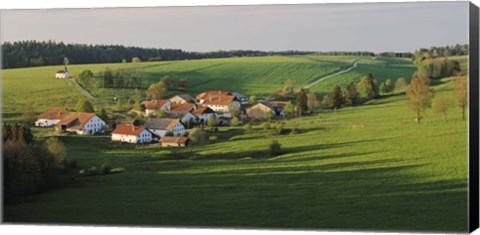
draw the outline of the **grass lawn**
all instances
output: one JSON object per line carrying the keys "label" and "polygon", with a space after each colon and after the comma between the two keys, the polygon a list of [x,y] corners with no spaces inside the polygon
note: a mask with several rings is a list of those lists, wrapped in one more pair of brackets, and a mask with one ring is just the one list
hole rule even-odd
{"label": "grass lawn", "polygon": [[[443,117],[429,110],[419,126],[414,121],[414,114],[405,107],[405,95],[393,95],[372,101],[362,106],[343,108],[334,113],[329,112],[301,118],[299,133],[276,136],[258,126],[248,135],[239,127],[222,127],[218,133],[208,133],[219,137],[220,143],[193,146],[186,148],[135,147],[126,145],[109,145],[109,137],[86,137],[70,136],[60,137],[68,149],[70,158],[76,158],[83,167],[98,166],[107,160],[114,167],[124,167],[126,172],[111,175],[80,178],[69,186],[29,197],[24,203],[5,206],[4,217],[6,222],[132,225],[213,227],[300,228],[324,229],[467,232],[467,122],[461,120],[459,108],[450,109],[448,123],[443,123]],[[274,138],[281,143],[284,154],[273,158],[267,157],[267,145]],[[453,84],[446,78],[444,84],[435,87],[437,98],[453,95]],[[308,82],[317,73],[305,71],[304,82]],[[38,135],[48,135],[48,129],[35,130]],[[409,73],[411,65],[405,65],[406,69],[395,76]],[[391,78],[374,72],[375,79]],[[294,123],[290,119],[285,127],[291,128]],[[364,66],[379,62],[366,60]]]}

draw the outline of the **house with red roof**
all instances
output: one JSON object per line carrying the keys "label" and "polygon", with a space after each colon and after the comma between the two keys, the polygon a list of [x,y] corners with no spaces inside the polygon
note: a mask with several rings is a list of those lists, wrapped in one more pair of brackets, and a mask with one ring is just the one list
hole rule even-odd
{"label": "house with red roof", "polygon": [[46,111],[44,113],[40,114],[36,122],[35,121],[35,126],[40,127],[52,127],[56,125],[67,113],[67,109],[63,107],[53,107],[55,108],[50,108]]}
{"label": "house with red roof", "polygon": [[65,79],[69,78],[69,74],[67,70],[58,70],[55,74],[55,78],[58,79]]}
{"label": "house with red roof", "polygon": [[106,123],[94,113],[82,112],[69,112],[55,125],[55,129],[58,131],[70,132],[82,135],[93,134],[101,132],[104,130]]}
{"label": "house with red roof", "polygon": [[150,116],[154,116],[155,112],[159,110],[169,110],[171,105],[171,103],[169,100],[165,99],[153,99],[153,100],[146,102],[145,103],[145,114],[147,117]]}
{"label": "house with red roof", "polygon": [[146,128],[141,126],[127,125],[118,125],[112,133],[111,139],[115,142],[134,143],[132,144],[141,143],[148,143],[152,142],[153,138],[153,136],[151,132],[146,129]]}
{"label": "house with red roof", "polygon": [[205,94],[197,97],[200,97],[199,101],[201,105],[206,106],[207,106],[214,111],[220,114],[224,114],[224,116],[229,116],[229,112],[232,110],[240,110],[241,106],[240,102],[238,101],[236,97],[232,95],[227,95],[231,93],[229,91],[228,93],[219,91],[218,93],[205,92]]}

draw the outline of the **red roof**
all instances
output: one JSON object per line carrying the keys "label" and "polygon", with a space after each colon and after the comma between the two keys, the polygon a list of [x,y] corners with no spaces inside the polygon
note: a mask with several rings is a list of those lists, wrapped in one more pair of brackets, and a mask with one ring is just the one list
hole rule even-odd
{"label": "red roof", "polygon": [[207,99],[209,97],[224,96],[228,96],[232,94],[228,91],[208,91],[200,94],[195,98],[200,99]]}
{"label": "red roof", "polygon": [[236,97],[234,96],[214,96],[216,97],[211,96],[206,99],[205,100],[203,104],[208,105],[228,105],[235,100],[236,100]]}
{"label": "red roof", "polygon": [[166,104],[166,103],[170,101],[166,99],[156,99],[152,100],[145,105],[146,109],[156,109],[161,107]]}
{"label": "red roof", "polygon": [[116,129],[111,133],[114,134],[131,135],[138,136],[145,128],[142,126],[134,126],[120,125],[116,127]]}
{"label": "red roof", "polygon": [[43,119],[58,120],[62,119],[66,114],[67,112],[66,108],[60,107],[56,107],[54,108],[50,108],[46,111],[43,113],[39,115],[39,119]]}
{"label": "red roof", "polygon": [[181,112],[189,112],[195,109],[195,104],[185,103],[183,104],[172,104],[170,108],[170,111]]}
{"label": "red roof", "polygon": [[207,106],[203,106],[199,107],[191,113],[196,116],[200,116],[201,114],[208,113],[214,113],[216,112],[212,110],[212,109]]}
{"label": "red roof", "polygon": [[60,70],[55,73],[65,73],[65,71],[64,70]]}

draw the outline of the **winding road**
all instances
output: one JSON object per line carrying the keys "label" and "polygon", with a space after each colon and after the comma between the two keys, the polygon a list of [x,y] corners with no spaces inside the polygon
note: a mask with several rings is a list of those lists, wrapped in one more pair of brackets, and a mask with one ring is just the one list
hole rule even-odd
{"label": "winding road", "polygon": [[360,59],[358,59],[354,61],[353,65],[338,72],[322,77],[321,77],[315,81],[303,87],[305,89],[307,89],[317,84],[322,81],[335,76],[348,72],[353,69],[356,68],[358,63]]}

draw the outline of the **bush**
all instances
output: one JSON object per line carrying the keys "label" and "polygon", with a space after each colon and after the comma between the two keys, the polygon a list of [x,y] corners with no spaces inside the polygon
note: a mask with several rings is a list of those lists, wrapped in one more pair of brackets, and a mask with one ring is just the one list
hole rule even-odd
{"label": "bush", "polygon": [[281,144],[276,140],[272,140],[270,144],[269,145],[269,154],[272,158],[273,157],[277,156],[281,154]]}
{"label": "bush", "polygon": [[79,171],[79,174],[82,176],[93,176],[98,174],[97,169],[95,166],[90,167],[92,168],[86,168]]}
{"label": "bush", "polygon": [[208,138],[209,142],[214,143],[218,141],[218,137],[216,136],[211,136]]}
{"label": "bush", "polygon": [[244,126],[245,133],[248,133],[252,132],[253,129],[252,124],[248,123]]}
{"label": "bush", "polygon": [[263,126],[264,130],[266,130],[270,128],[270,123],[269,122],[265,122],[264,124],[263,122]]}
{"label": "bush", "polygon": [[284,126],[285,125],[281,123],[277,125],[276,128],[276,133],[278,134],[282,134],[283,132]]}
{"label": "bush", "polygon": [[100,170],[100,174],[109,174],[111,171],[111,166],[108,162],[104,162],[101,166]]}
{"label": "bush", "polygon": [[114,168],[110,170],[110,172],[111,174],[124,172],[126,170],[123,168]]}
{"label": "bush", "polygon": [[77,168],[78,162],[76,159],[71,159],[73,160],[67,161],[67,167],[73,169]]}

